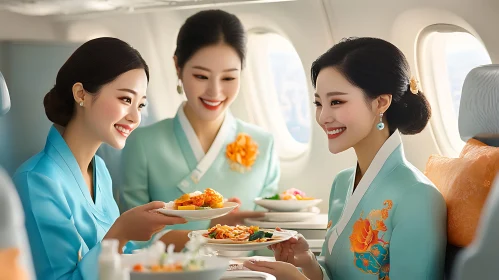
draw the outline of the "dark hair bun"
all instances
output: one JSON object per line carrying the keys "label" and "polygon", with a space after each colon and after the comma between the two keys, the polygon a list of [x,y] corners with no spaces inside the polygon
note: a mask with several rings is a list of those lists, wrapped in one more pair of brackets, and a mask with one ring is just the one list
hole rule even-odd
{"label": "dark hair bun", "polygon": [[402,96],[398,102],[393,102],[387,111],[387,120],[390,127],[397,128],[402,134],[409,135],[419,134],[426,126],[431,116],[431,108],[428,101],[422,92],[418,91],[418,93],[414,94],[408,89]]}
{"label": "dark hair bun", "polygon": [[[45,109],[46,114],[48,119],[54,123],[65,127],[69,122],[72,117],[74,109],[74,100],[72,94],[58,94],[55,85],[45,96],[43,102]],[[66,97],[70,97],[69,99]]]}

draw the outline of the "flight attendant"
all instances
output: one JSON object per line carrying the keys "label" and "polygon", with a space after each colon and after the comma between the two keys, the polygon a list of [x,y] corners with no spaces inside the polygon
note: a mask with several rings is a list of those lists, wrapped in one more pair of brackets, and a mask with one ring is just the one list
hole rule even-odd
{"label": "flight attendant", "polygon": [[[280,279],[332,279],[337,280],[360,279],[443,279],[443,275],[446,241],[446,207],[442,196],[427,178],[405,158],[400,134],[411,135],[422,132],[430,117],[430,107],[425,97],[418,89],[417,82],[410,78],[409,66],[402,52],[389,42],[374,38],[358,38],[345,40],[332,47],[312,64],[312,80],[317,92],[315,96],[316,120],[327,136],[329,151],[334,154],[353,148],[357,157],[357,165],[338,174],[333,182],[329,199],[328,228],[322,252],[325,257],[325,266],[321,267],[309,249],[306,240],[300,237],[272,247],[277,262],[245,262],[248,268],[272,273]],[[303,275],[294,267],[302,267]]]}
{"label": "flight attendant", "polygon": [[45,148],[22,165],[15,173],[14,179],[26,216],[25,221],[36,271],[37,279],[98,279],[98,259],[102,239],[117,239],[126,252],[138,247],[130,240],[145,241],[166,225],[186,222],[183,218],[165,216],[151,210],[163,207],[164,202],[154,202],[136,207],[120,215],[112,194],[112,185],[109,173],[102,159],[94,155],[101,144],[106,143],[117,149],[123,148],[127,138],[141,121],[140,111],[145,105],[149,75],[148,66],[137,51],[123,41],[113,38],[98,38],[85,43],[74,52],[58,72],[55,85],[43,99],[47,117],[54,123],[48,134]]}
{"label": "flight attendant", "polygon": [[[242,224],[244,218],[259,217],[263,214],[255,211],[254,197],[272,195],[277,192],[279,176],[279,162],[274,151],[274,141],[271,134],[254,125],[246,123],[234,117],[228,109],[238,95],[240,87],[241,73],[244,63],[246,44],[245,32],[242,24],[236,16],[220,10],[206,10],[189,17],[179,31],[174,59],[178,77],[178,94],[185,94],[187,100],[180,105],[174,118],[166,119],[148,127],[141,128],[129,139],[123,153],[123,171],[124,180],[122,188],[127,209],[155,200],[168,202],[174,200],[183,194],[212,188],[231,200],[241,203],[240,210],[211,221],[211,225],[219,223],[231,225]],[[186,230],[206,229],[210,225],[210,221],[197,221],[172,227],[183,231],[170,232],[165,235],[164,242],[175,242],[179,250],[187,240]]]}

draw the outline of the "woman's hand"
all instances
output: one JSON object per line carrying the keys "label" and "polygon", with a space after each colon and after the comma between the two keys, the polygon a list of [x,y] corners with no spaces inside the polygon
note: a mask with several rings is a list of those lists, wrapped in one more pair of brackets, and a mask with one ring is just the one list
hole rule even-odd
{"label": "woman's hand", "polygon": [[[211,220],[210,228],[218,224],[231,226],[242,225],[244,224],[244,219],[251,218],[259,218],[264,217],[265,214],[263,212],[249,211],[240,211],[239,206],[228,214],[224,216]],[[238,197],[228,198],[228,202],[235,202],[241,205],[241,201]]]}
{"label": "woman's hand", "polygon": [[275,276],[279,280],[308,280],[308,278],[301,273],[296,267],[291,264],[284,262],[277,261],[275,262],[259,261],[251,260],[243,263],[244,266],[251,270],[263,272],[271,274]]}
{"label": "woman's hand", "polygon": [[184,218],[171,216],[167,216],[153,210],[165,207],[165,202],[154,201],[147,204],[130,209],[121,215],[115,222],[104,238],[105,239],[109,239],[113,238],[119,240],[120,244],[119,248],[122,248],[129,240],[140,241],[146,241],[150,239],[152,235],[161,230],[167,225],[180,224],[188,222]]}
{"label": "woman's hand", "polygon": [[[309,248],[309,245],[305,238],[299,233],[296,237],[292,237],[286,241],[271,245],[272,246],[267,247],[274,252],[274,256],[277,261],[286,262],[291,264],[297,267],[304,267],[308,266],[315,261]],[[282,230],[280,228],[276,228],[277,232]]]}

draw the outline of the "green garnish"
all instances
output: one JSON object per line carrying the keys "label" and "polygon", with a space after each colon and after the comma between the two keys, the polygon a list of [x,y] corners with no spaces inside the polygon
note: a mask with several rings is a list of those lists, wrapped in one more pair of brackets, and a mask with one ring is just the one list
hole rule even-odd
{"label": "green garnish", "polygon": [[276,195],[270,197],[266,197],[263,199],[274,200],[279,200],[280,198],[279,194],[274,194]]}
{"label": "green garnish", "polygon": [[210,232],[209,237],[213,239],[213,237],[214,239],[216,235],[216,231],[215,231],[211,233]]}
{"label": "green garnish", "polygon": [[272,238],[273,234],[274,233],[269,232],[265,232],[264,235],[265,238]]}
{"label": "green garnish", "polygon": [[161,266],[165,264],[165,261],[167,257],[167,253],[163,253],[160,258],[160,261],[159,262]]}
{"label": "green garnish", "polygon": [[266,233],[262,231],[258,231],[256,232],[251,235],[250,234],[249,241],[259,240],[258,239],[264,238],[265,234]]}

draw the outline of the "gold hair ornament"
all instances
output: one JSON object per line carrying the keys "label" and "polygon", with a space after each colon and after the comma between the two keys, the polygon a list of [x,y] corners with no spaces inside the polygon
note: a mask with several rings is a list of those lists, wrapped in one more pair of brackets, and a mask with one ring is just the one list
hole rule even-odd
{"label": "gold hair ornament", "polygon": [[410,91],[414,94],[418,94],[419,90],[419,85],[417,84],[419,84],[418,80],[417,80],[413,77],[412,76],[409,83]]}

